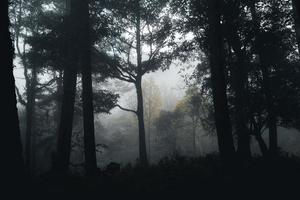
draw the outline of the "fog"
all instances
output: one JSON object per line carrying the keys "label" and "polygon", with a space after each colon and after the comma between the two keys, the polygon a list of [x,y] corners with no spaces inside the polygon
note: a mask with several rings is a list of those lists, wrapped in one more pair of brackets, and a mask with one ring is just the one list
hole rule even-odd
{"label": "fog", "polygon": [[256,193],[263,192],[269,198],[281,191],[298,191],[291,182],[300,180],[300,1],[292,0],[277,1],[271,0],[242,1],[238,0],[61,0],[2,0],[0,7],[0,36],[2,56],[0,60],[4,78],[9,78],[2,85],[9,90],[2,95],[6,102],[1,106],[9,113],[4,115],[3,138],[4,143],[3,172],[10,176],[6,181],[22,194],[32,194],[53,199],[66,195],[68,199],[74,197],[86,198],[95,195],[100,198],[116,196],[161,197],[170,197],[180,195],[195,194],[199,197],[233,194],[243,199],[246,194],[262,197]]}

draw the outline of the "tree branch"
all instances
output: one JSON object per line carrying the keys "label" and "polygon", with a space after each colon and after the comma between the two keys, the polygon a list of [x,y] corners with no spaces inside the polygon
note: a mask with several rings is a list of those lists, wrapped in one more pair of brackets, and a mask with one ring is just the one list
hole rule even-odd
{"label": "tree branch", "polygon": [[129,109],[123,107],[118,104],[116,106],[120,108],[122,110],[129,112],[134,112],[132,113],[137,114],[137,111]]}
{"label": "tree branch", "polygon": [[53,85],[51,84],[57,80],[57,78],[54,78],[52,79],[46,83],[42,84],[41,83],[39,84],[41,87],[36,88],[36,92],[37,91],[41,90],[48,86]]}

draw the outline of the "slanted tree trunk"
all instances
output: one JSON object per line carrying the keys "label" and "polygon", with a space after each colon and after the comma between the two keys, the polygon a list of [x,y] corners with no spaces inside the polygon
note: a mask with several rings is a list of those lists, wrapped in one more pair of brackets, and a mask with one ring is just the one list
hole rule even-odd
{"label": "slanted tree trunk", "polygon": [[82,37],[83,39],[81,45],[81,61],[82,83],[82,93],[83,109],[84,131],[84,142],[85,162],[85,166],[86,172],[88,176],[93,176],[95,173],[97,168],[96,151],[95,145],[94,124],[93,99],[92,83],[91,62],[91,41],[90,36],[89,13],[89,5],[88,0],[80,0],[81,13],[82,23]]}
{"label": "slanted tree trunk", "polygon": [[77,52],[76,26],[77,4],[76,0],[67,0],[67,12],[66,20],[67,34],[66,38],[67,42],[66,63],[64,70],[63,87],[62,109],[61,110],[60,122],[58,136],[57,148],[57,152],[55,164],[55,170],[60,173],[64,174],[68,171],[70,155],[71,145],[71,141],[73,124],[73,120],[75,97],[76,90],[77,72],[77,63],[78,59]]}
{"label": "slanted tree trunk", "polygon": [[220,156],[225,166],[230,166],[235,158],[235,151],[234,147],[232,134],[231,129],[231,124],[229,114],[227,99],[224,67],[223,50],[223,38],[221,34],[222,32],[220,21],[220,0],[210,0],[208,7],[209,35],[209,57],[211,72],[211,76],[213,95],[213,99],[215,114],[215,121],[217,133]]}
{"label": "slanted tree trunk", "polygon": [[13,62],[14,50],[12,44],[11,35],[9,31],[8,0],[2,0],[0,3],[0,49],[2,56],[0,60],[0,65],[2,70],[5,81],[1,81],[1,88],[4,93],[2,107],[3,108],[2,112],[4,117],[2,122],[1,145],[1,151],[3,156],[1,158],[1,180],[5,187],[13,186],[15,191],[18,185],[22,179],[22,177],[24,174],[24,162],[22,154],[22,148],[20,134],[18,114],[16,104],[17,104],[15,90],[15,80],[13,74]]}
{"label": "slanted tree trunk", "polygon": [[141,165],[146,166],[148,165],[147,153],[146,144],[145,128],[144,121],[144,107],[143,103],[142,82],[142,78],[143,74],[142,67],[141,43],[141,36],[140,9],[140,4],[139,0],[136,0],[137,13],[136,32],[136,43],[137,63],[137,76],[135,84],[137,96],[137,114],[139,130],[139,154]]}
{"label": "slanted tree trunk", "polygon": [[300,55],[300,1],[298,0],[292,0],[294,15],[295,27],[297,40],[298,46],[298,51]]}
{"label": "slanted tree trunk", "polygon": [[252,17],[254,27],[255,31],[255,42],[256,50],[258,54],[260,61],[262,75],[263,81],[263,88],[266,99],[268,116],[269,139],[269,150],[271,155],[273,156],[277,156],[278,152],[277,123],[277,119],[274,107],[274,101],[273,96],[271,91],[269,66],[265,59],[263,46],[261,44],[262,41],[260,37],[261,37],[260,22],[256,13],[255,2],[256,1],[251,1],[250,5],[250,9]]}
{"label": "slanted tree trunk", "polygon": [[252,133],[255,136],[255,140],[256,139],[259,146],[261,152],[264,158],[268,158],[269,156],[268,148],[265,142],[262,137],[261,128],[255,121],[254,116],[251,116],[250,123],[250,129]]}

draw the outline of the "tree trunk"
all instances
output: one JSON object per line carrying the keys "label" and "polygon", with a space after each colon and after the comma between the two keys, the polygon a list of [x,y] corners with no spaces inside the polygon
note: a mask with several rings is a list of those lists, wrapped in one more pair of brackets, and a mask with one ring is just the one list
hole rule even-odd
{"label": "tree trunk", "polygon": [[74,108],[76,88],[77,72],[77,63],[78,59],[76,46],[77,42],[76,37],[76,16],[77,12],[75,10],[77,6],[76,0],[68,0],[66,4],[70,7],[66,9],[70,12],[67,17],[67,35],[66,40],[68,48],[66,60],[66,65],[64,69],[63,88],[62,110],[61,111],[60,122],[58,136],[56,161],[55,162],[55,170],[59,173],[65,174],[68,171],[70,155],[73,120]]}
{"label": "tree trunk", "polygon": [[25,147],[25,160],[26,170],[30,173],[32,172],[33,166],[33,162],[31,162],[35,159],[33,157],[34,155],[32,146],[33,144],[32,143],[34,135],[34,123],[35,113],[34,115],[35,109],[36,90],[37,82],[37,72],[36,67],[33,67],[32,72],[32,76],[30,80],[28,80],[29,82],[27,90],[27,94],[26,113],[26,120]]}
{"label": "tree trunk", "polygon": [[17,104],[15,90],[15,82],[13,74],[13,62],[14,50],[12,44],[11,35],[9,31],[8,0],[2,0],[0,3],[0,49],[2,54],[2,58],[0,60],[0,66],[3,71],[3,75],[6,77],[4,81],[1,82],[2,90],[5,95],[2,99],[4,101],[2,105],[3,109],[2,112],[5,117],[3,118],[2,125],[1,151],[3,156],[1,158],[1,179],[5,186],[9,188],[12,186],[14,190],[18,190],[24,173],[24,163],[22,155],[22,149],[20,133],[19,124],[18,114],[16,104]]}
{"label": "tree trunk", "polygon": [[300,55],[300,1],[298,0],[292,0],[294,15],[295,27],[297,40],[298,46],[298,51]]}
{"label": "tree trunk", "polygon": [[209,58],[211,71],[211,75],[213,95],[213,99],[215,114],[215,121],[217,133],[219,149],[220,155],[225,167],[231,165],[235,158],[235,151],[234,147],[232,134],[231,129],[231,124],[229,116],[228,105],[227,101],[226,88],[224,67],[223,50],[223,38],[221,34],[222,31],[220,21],[220,0],[210,0],[209,3],[208,13],[209,27]]}
{"label": "tree trunk", "polygon": [[230,46],[232,47],[238,59],[233,63],[232,68],[233,83],[233,87],[235,95],[234,103],[235,109],[235,114],[236,130],[238,137],[237,153],[240,159],[247,159],[251,156],[249,131],[246,125],[247,118],[245,108],[246,108],[246,104],[245,100],[246,92],[247,68],[248,64],[247,63],[246,53],[242,49],[242,45],[238,33],[238,24],[235,23],[235,20],[239,17],[240,7],[240,1],[230,2],[226,13],[224,13],[225,22],[226,30],[226,37]]}
{"label": "tree trunk", "polygon": [[[53,146],[56,147],[57,147],[59,128],[62,105],[63,89],[63,71],[61,70],[59,70],[59,74],[57,78],[56,76],[54,77],[58,79],[56,81],[57,86],[56,91],[56,109],[54,114],[54,118],[56,129],[54,132],[54,142]],[[52,168],[54,167],[56,160],[57,148],[54,148],[52,153],[51,156]]]}
{"label": "tree trunk", "polygon": [[139,153],[140,161],[142,166],[147,166],[148,164],[147,154],[146,141],[145,133],[144,116],[143,96],[142,89],[142,78],[143,74],[142,69],[141,63],[142,65],[141,44],[141,39],[140,8],[140,4],[139,0],[136,0],[137,13],[136,34],[136,39],[137,45],[136,49],[137,57],[137,76],[135,86],[136,86],[137,98],[137,114],[139,129]]}
{"label": "tree trunk", "polygon": [[83,26],[82,29],[82,37],[84,40],[81,45],[82,54],[81,57],[82,84],[83,117],[84,121],[84,141],[85,163],[85,167],[87,175],[91,177],[95,174],[97,168],[96,151],[95,145],[94,124],[93,97],[92,85],[91,62],[91,47],[89,18],[89,5],[88,0],[80,0],[81,7],[82,21]]}
{"label": "tree trunk", "polygon": [[146,166],[148,165],[147,153],[146,146],[145,127],[144,124],[144,118],[143,101],[142,88],[141,83],[141,79],[138,79],[136,84],[137,100],[137,114],[139,129],[139,154],[141,165]]}
{"label": "tree trunk", "polygon": [[256,35],[255,39],[256,47],[260,61],[263,81],[263,88],[266,99],[268,116],[269,139],[269,150],[271,155],[273,156],[277,156],[278,152],[277,125],[277,118],[275,113],[273,96],[271,91],[269,66],[265,59],[263,46],[262,46],[260,41],[262,41],[260,38],[261,33],[260,28],[260,22],[256,14],[255,1],[251,1],[250,5],[250,9],[252,16],[252,18]]}

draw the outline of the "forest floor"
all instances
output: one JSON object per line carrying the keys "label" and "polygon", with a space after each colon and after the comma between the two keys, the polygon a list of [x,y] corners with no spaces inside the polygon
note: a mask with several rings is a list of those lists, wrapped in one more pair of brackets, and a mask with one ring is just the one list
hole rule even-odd
{"label": "forest floor", "polygon": [[138,166],[129,166],[119,169],[109,169],[102,171],[91,180],[71,174],[62,178],[49,173],[33,178],[27,185],[25,194],[32,199],[124,199],[128,198],[133,199],[137,198],[142,199],[158,199],[163,198],[172,199],[191,199],[196,196],[199,199],[213,199],[231,197],[237,199],[264,198],[268,199],[273,198],[288,199],[292,199],[292,195],[299,195],[298,200],[300,196],[300,159],[293,156],[283,156],[271,161],[267,161],[259,157],[253,158],[233,173],[224,174],[219,160],[216,155],[209,155],[205,157],[191,159],[191,158],[178,157],[170,159],[166,158],[162,160],[156,165],[152,165],[145,169]]}

